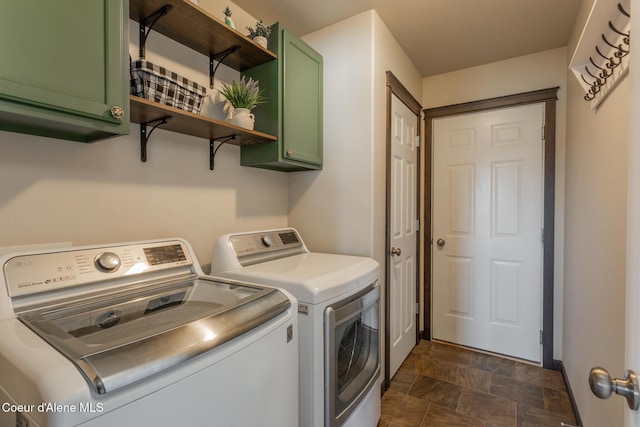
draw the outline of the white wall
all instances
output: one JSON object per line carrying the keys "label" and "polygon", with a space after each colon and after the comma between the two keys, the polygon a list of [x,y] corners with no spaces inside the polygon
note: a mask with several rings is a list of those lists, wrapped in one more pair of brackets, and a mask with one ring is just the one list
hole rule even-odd
{"label": "white wall", "polygon": [[562,359],[563,307],[564,225],[564,205],[565,188],[564,183],[567,83],[566,48],[560,48],[431,77],[424,78],[422,101],[424,108],[437,107],[555,87],[559,87],[556,108],[556,138],[555,259],[554,330],[554,359]]}
{"label": "white wall", "polygon": [[[232,231],[286,226],[288,213],[288,179],[285,173],[239,167],[239,147],[225,146],[218,151],[215,172],[208,169],[209,141],[157,129],[151,136],[148,147],[148,163],[140,163],[139,126],[132,123],[130,135],[87,144],[5,132],[0,133],[0,246],[32,244],[64,241],[79,245],[177,236],[186,238],[194,247],[199,261],[203,264],[210,264],[213,240],[221,234]],[[208,58],[153,32],[149,38],[147,59],[165,66],[208,87]],[[137,60],[137,23],[131,22],[131,54]],[[226,2],[208,0],[213,13],[221,17]],[[219,70],[221,77],[228,80],[239,74],[222,65]]]}
{"label": "white wall", "polygon": [[[564,340],[564,363],[584,425],[588,427],[623,425],[624,399],[616,398],[601,400],[592,395],[587,382],[589,371],[593,366],[604,366],[614,377],[620,377],[624,371],[626,216],[627,158],[630,88],[628,78],[606,99],[597,111],[591,111],[589,103],[583,100],[584,92],[574,77],[570,76],[568,90],[566,190],[566,222]],[[571,55],[593,1],[584,1],[573,33],[574,37],[568,51]]]}
{"label": "white wall", "polygon": [[384,248],[386,141],[386,71],[391,70],[418,99],[422,84],[419,74],[375,11],[371,10],[302,37],[324,57],[324,166],[322,171],[291,173],[290,180],[289,224],[297,227],[313,250],[372,256],[383,265],[386,254]]}
{"label": "white wall", "polygon": [[[377,260],[382,267],[381,280],[385,277],[384,265],[387,254],[385,247],[386,93],[386,71],[391,70],[418,99],[421,87],[421,78],[416,68],[409,60],[375,11],[368,11],[302,37],[324,57],[324,166],[322,171],[292,173],[289,178],[289,224],[300,230],[311,250],[369,256]],[[380,306],[385,307],[384,295]],[[380,321],[384,324],[385,313]]]}
{"label": "white wall", "polygon": [[304,36],[304,40],[323,56],[323,100],[324,104],[323,117],[324,165],[321,171],[291,173],[289,179],[290,190],[289,207],[289,224],[299,229],[311,250],[371,256],[372,212],[373,134],[372,80],[373,46],[370,14],[361,14],[355,17]]}

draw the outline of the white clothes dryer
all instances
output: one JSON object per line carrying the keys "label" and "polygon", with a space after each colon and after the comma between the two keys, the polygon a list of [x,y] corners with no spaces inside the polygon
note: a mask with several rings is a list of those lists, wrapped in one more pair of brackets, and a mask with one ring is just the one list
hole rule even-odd
{"label": "white clothes dryer", "polygon": [[300,337],[300,427],[376,427],[380,416],[380,295],[379,264],[373,259],[366,257],[309,252],[295,228],[228,234],[221,236],[214,244],[211,274],[224,279],[245,280],[255,283],[283,288],[290,292],[298,301]]}

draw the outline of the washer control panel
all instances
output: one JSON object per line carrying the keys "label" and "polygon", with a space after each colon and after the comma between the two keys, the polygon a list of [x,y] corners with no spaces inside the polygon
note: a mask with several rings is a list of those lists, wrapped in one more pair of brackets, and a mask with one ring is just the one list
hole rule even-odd
{"label": "washer control panel", "polygon": [[3,267],[9,295],[13,297],[17,296],[61,289],[125,276],[132,279],[137,274],[193,264],[192,258],[185,244],[177,240],[170,241],[92,248],[71,249],[62,251],[21,255],[10,258],[5,262]]}

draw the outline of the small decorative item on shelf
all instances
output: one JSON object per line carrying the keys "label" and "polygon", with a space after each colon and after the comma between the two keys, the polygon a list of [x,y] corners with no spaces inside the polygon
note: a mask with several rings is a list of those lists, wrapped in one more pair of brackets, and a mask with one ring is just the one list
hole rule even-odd
{"label": "small decorative item on shelf", "polygon": [[229,115],[228,121],[232,124],[253,130],[255,118],[251,111],[255,107],[260,104],[265,103],[266,99],[263,94],[263,90],[259,89],[259,82],[250,78],[248,80],[243,76],[239,82],[233,81],[230,83],[223,83],[223,87],[220,93],[226,98],[228,102],[233,108]]}
{"label": "small decorative item on shelf", "polygon": [[256,24],[255,29],[247,26],[247,28],[249,31],[249,38],[253,40],[258,44],[266,49],[267,47],[268,38],[271,32],[271,26],[265,26],[262,20],[259,20]]}
{"label": "small decorative item on shelf", "polygon": [[224,12],[225,16],[225,23],[230,27],[234,29],[237,27],[235,25],[231,18],[232,13],[229,7],[227,6],[223,12]]}

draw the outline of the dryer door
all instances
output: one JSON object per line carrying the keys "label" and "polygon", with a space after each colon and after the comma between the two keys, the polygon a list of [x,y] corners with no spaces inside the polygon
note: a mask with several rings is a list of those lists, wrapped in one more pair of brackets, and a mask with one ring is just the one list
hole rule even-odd
{"label": "dryer door", "polygon": [[325,414],[326,424],[335,427],[342,425],[375,383],[380,371],[379,343],[380,339],[379,318],[379,305],[380,295],[379,282],[377,281],[361,292],[343,301],[328,307],[325,311],[325,384]]}

